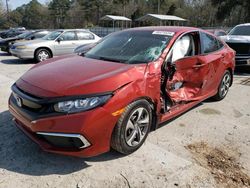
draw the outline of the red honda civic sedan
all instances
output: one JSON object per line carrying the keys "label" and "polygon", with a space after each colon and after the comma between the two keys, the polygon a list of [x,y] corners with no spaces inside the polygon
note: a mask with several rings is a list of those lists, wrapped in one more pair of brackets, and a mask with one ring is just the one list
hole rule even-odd
{"label": "red honda civic sedan", "polygon": [[156,129],[158,125],[186,111],[206,99],[212,97],[216,100],[221,100],[227,95],[229,88],[232,84],[235,65],[235,52],[222,41],[207,32],[200,29],[187,27],[147,27],[130,29],[114,33],[105,38],[94,47],[84,54],[58,57],[45,61],[36,65],[24,74],[12,87],[12,93],[9,100],[9,110],[13,114],[16,125],[44,150],[49,152],[84,157],[94,156],[108,151],[112,148],[120,153],[129,154],[138,149],[144,142],[149,132]]}

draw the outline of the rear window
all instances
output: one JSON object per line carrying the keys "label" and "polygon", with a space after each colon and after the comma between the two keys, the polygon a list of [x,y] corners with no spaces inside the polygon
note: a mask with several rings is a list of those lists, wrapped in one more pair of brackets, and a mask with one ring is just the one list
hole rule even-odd
{"label": "rear window", "polygon": [[94,35],[88,32],[77,32],[77,33],[78,40],[90,40],[94,39]]}
{"label": "rear window", "polygon": [[203,46],[203,53],[210,53],[218,50],[222,48],[225,45],[220,41],[218,40],[214,37],[208,34],[202,32],[201,35],[201,39]]}
{"label": "rear window", "polygon": [[237,26],[231,30],[229,34],[230,35],[237,35],[250,36],[250,26]]}

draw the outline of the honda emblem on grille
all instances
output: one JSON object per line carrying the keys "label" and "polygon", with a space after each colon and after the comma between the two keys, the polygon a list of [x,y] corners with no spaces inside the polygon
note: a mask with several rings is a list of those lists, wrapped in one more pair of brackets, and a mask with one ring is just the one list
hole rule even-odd
{"label": "honda emblem on grille", "polygon": [[21,107],[22,107],[22,99],[20,97],[16,96],[16,101],[18,106]]}

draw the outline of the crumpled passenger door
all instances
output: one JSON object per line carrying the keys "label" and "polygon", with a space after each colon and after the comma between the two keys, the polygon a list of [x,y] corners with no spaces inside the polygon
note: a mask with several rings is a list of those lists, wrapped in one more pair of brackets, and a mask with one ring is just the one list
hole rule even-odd
{"label": "crumpled passenger door", "polygon": [[205,99],[209,90],[209,79],[213,76],[213,72],[210,66],[210,63],[208,63],[198,56],[193,56],[191,57],[186,57],[179,60],[175,61],[174,65],[175,69],[173,76],[168,80],[167,85],[167,91],[172,100],[177,103],[181,102],[185,102]]}

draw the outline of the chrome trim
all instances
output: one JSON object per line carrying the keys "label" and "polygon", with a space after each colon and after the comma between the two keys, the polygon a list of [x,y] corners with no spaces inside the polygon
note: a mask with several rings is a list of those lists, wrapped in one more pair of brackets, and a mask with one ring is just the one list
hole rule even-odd
{"label": "chrome trim", "polygon": [[68,137],[77,138],[81,140],[84,145],[85,146],[80,147],[80,149],[82,149],[90,146],[91,145],[87,139],[83,136],[79,134],[72,134],[60,133],[56,133],[40,132],[36,132],[36,134],[41,135],[49,136],[64,137]]}

